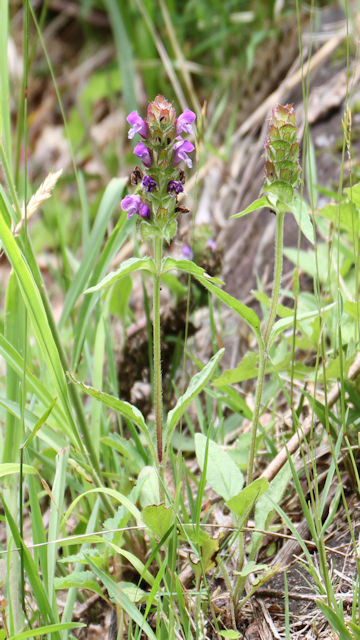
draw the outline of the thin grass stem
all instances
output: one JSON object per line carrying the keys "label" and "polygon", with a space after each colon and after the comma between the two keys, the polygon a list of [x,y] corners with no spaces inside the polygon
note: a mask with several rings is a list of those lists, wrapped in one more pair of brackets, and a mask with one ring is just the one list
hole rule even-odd
{"label": "thin grass stem", "polygon": [[285,211],[281,210],[276,213],[275,261],[273,289],[270,310],[264,334],[263,341],[258,340],[259,356],[258,374],[255,398],[255,403],[253,415],[253,422],[251,436],[247,482],[248,486],[253,481],[256,444],[256,439],[261,408],[261,402],[265,373],[266,364],[268,356],[268,351],[269,341],[276,314],[280,289],[282,272],[283,254],[283,239],[284,219]]}

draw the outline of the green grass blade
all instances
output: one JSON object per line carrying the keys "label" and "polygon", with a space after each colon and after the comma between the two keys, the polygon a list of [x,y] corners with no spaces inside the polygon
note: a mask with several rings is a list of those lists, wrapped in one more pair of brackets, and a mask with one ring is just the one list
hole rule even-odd
{"label": "green grass blade", "polygon": [[48,625],[42,626],[35,629],[26,631],[9,637],[8,640],[25,640],[28,638],[32,638],[37,637],[41,635],[48,634],[52,634],[56,631],[68,630],[78,628],[86,627],[86,624],[82,623],[72,622],[65,623],[59,623]]}
{"label": "green grass blade", "polygon": [[334,609],[324,602],[319,600],[315,602],[333,629],[338,633],[341,640],[354,640],[354,638],[347,628],[344,622],[339,615],[338,612],[333,610]]}
{"label": "green grass blade", "polygon": [[11,137],[10,114],[9,103],[10,105],[9,84],[8,44],[9,8],[10,4],[7,0],[3,0],[0,4],[0,135],[3,139],[7,158],[9,163],[11,163]]}
{"label": "green grass blade", "polygon": [[69,453],[69,446],[67,448],[59,452],[56,457],[56,472],[52,489],[52,494],[53,500],[51,501],[50,510],[48,533],[47,564],[48,575],[47,580],[48,595],[49,601],[53,603],[54,610],[57,611],[54,584],[54,580],[56,563],[57,545],[53,542],[59,537],[60,523],[63,510],[64,498],[64,494],[66,487],[66,472]]}
{"label": "green grass blade", "polygon": [[[40,615],[45,623],[54,624],[57,622],[54,616],[52,607],[49,602],[40,577],[38,571],[38,569],[29,551],[23,541],[20,535],[17,527],[2,494],[0,494],[0,498],[2,502],[6,518],[11,530],[16,546],[23,549],[24,566],[32,589],[32,594],[37,604]],[[55,640],[62,640],[60,635],[57,631],[54,635]]]}
{"label": "green grass blade", "polygon": [[70,413],[67,386],[59,355],[48,323],[46,315],[38,289],[35,283],[28,265],[9,229],[5,223],[3,218],[0,214],[0,237],[3,243],[4,249],[10,261],[17,276],[22,296],[34,329],[35,334],[54,384],[66,414]]}
{"label": "green grass blade", "polygon": [[[41,573],[44,579],[44,585],[47,592],[47,552],[45,544],[46,542],[46,536],[41,509],[39,497],[39,487],[40,483],[38,479],[31,475],[29,475],[27,479],[27,483],[29,495],[30,509],[31,517],[32,535],[34,544],[41,544],[45,545],[34,548],[34,560],[40,567]],[[25,459],[28,464],[30,460],[29,452],[25,450]]]}
{"label": "green grass blade", "polygon": [[124,21],[122,13],[125,9],[125,4],[118,3],[114,0],[103,0],[109,16],[114,36],[119,68],[121,76],[123,88],[123,92],[126,108],[129,112],[137,108],[137,104],[135,88],[135,83],[136,73],[131,44],[128,37],[128,30]]}
{"label": "green grass blade", "polygon": [[69,315],[71,313],[78,298],[85,288],[91,273],[97,260],[110,218],[115,208],[118,203],[126,183],[124,179],[115,178],[110,181],[107,187],[102,198],[96,218],[83,259],[66,296],[59,326],[62,327]]}
{"label": "green grass blade", "polygon": [[[77,588],[71,588],[68,592],[66,602],[62,616],[61,621],[63,622],[67,622],[71,620],[73,613],[73,608],[75,603],[77,592]],[[92,510],[86,527],[86,534],[94,533],[99,513],[100,505],[100,501],[99,497],[98,497]],[[82,564],[77,564],[73,572],[75,574],[82,571],[86,567]],[[81,546],[80,552],[86,552],[86,550],[90,548],[90,543],[86,543]]]}
{"label": "green grass blade", "polygon": [[[111,260],[117,253],[122,245],[125,241],[131,228],[131,225],[126,225],[127,221],[126,216],[121,216],[107,241],[99,259],[91,276],[89,282],[90,286],[96,285],[104,276]],[[72,361],[72,369],[76,371],[81,354],[91,313],[98,300],[97,295],[88,295],[84,297],[77,320],[74,339],[74,343]]]}
{"label": "green grass blade", "polygon": [[150,640],[157,640],[156,636],[148,623],[137,608],[121,590],[116,584],[112,578],[103,571],[88,557],[88,562],[94,572],[103,583],[107,589],[112,600],[119,603],[129,616],[144,632]]}

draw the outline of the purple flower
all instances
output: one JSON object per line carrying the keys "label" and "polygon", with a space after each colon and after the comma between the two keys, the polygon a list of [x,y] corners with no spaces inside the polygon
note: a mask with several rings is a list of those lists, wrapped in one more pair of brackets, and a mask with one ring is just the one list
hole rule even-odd
{"label": "purple flower", "polygon": [[150,208],[143,202],[142,202],[139,208],[138,214],[143,218],[146,219],[150,219],[151,214],[150,213]]}
{"label": "purple flower", "polygon": [[207,243],[207,246],[213,251],[217,250],[216,249],[216,243],[214,239],[210,238]]}
{"label": "purple flower", "polygon": [[149,193],[153,192],[156,188],[157,188],[158,184],[152,177],[146,175],[143,179],[142,184],[146,191]]}
{"label": "purple flower", "polygon": [[177,135],[183,132],[187,134],[192,134],[193,130],[192,123],[196,120],[196,115],[192,110],[187,109],[176,119],[176,131]]}
{"label": "purple flower", "polygon": [[182,254],[183,258],[191,260],[193,257],[193,253],[189,245],[184,245],[184,247],[182,249]]}
{"label": "purple flower", "polygon": [[139,195],[129,195],[122,199],[121,204],[122,208],[129,213],[127,213],[127,218],[130,219],[134,216],[133,215],[138,213],[141,204],[141,200]]}
{"label": "purple flower", "polygon": [[140,215],[143,218],[150,218],[150,210],[148,206],[142,201],[139,195],[128,195],[121,201],[121,205],[123,210],[127,211],[127,219],[130,219],[136,214]]}
{"label": "purple flower", "polygon": [[183,184],[179,181],[174,180],[170,180],[167,186],[167,192],[171,195],[176,195],[184,191]]}
{"label": "purple flower", "polygon": [[131,139],[135,136],[136,133],[139,133],[143,138],[147,138],[147,125],[145,121],[138,115],[137,111],[133,111],[126,118],[128,123],[132,125],[132,127],[128,133],[128,138]]}
{"label": "purple flower", "polygon": [[178,164],[182,161],[184,161],[186,165],[190,168],[192,167],[192,163],[191,159],[186,154],[192,152],[195,148],[193,144],[189,141],[180,139],[174,145],[174,165]]}
{"label": "purple flower", "polygon": [[152,160],[150,150],[145,146],[143,142],[139,142],[134,149],[134,154],[140,158],[145,166],[147,167],[151,167],[152,165]]}

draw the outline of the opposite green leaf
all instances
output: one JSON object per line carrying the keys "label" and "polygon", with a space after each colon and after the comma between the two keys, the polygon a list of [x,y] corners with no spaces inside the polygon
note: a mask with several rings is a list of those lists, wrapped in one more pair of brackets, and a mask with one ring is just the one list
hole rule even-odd
{"label": "opposite green leaf", "polygon": [[238,218],[265,207],[269,207],[269,202],[267,197],[266,196],[262,196],[262,197],[256,200],[252,203],[245,209],[240,212],[237,213],[232,215],[231,218]]}
{"label": "opposite green leaf", "polygon": [[139,409],[126,401],[122,401],[117,398],[78,381],[69,371],[68,374],[69,378],[80,388],[89,395],[97,399],[107,406],[117,411],[124,417],[130,420],[142,430],[147,430],[146,424],[143,415]]}
{"label": "opposite green leaf", "polygon": [[257,336],[261,339],[260,328],[260,320],[254,310],[248,307],[226,292],[221,289],[217,285],[223,285],[222,281],[216,278],[209,276],[204,270],[189,260],[178,260],[171,258],[166,258],[163,263],[162,274],[170,270],[175,269],[188,273],[194,277],[209,291],[221,300],[225,304],[243,318],[248,325],[254,330]]}
{"label": "opposite green leaf", "polygon": [[184,259],[176,259],[168,257],[164,259],[161,272],[164,274],[171,270],[176,269],[187,273],[196,277],[200,276],[213,283],[219,285],[225,284],[219,279],[215,277],[210,276],[204,269],[196,264],[190,260]]}
{"label": "opposite green leaf", "polygon": [[87,289],[84,293],[89,293],[101,290],[110,286],[118,280],[138,270],[142,270],[154,273],[155,267],[153,260],[149,257],[141,258],[137,258],[133,257],[123,262],[118,270],[110,273],[96,285]]}

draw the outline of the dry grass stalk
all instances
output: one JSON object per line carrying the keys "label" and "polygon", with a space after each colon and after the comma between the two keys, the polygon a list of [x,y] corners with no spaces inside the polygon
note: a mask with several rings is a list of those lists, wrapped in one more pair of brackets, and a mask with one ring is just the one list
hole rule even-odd
{"label": "dry grass stalk", "polygon": [[27,220],[36,212],[47,199],[51,197],[52,191],[56,184],[62,173],[62,168],[58,171],[54,172],[50,172],[35,193],[30,199],[25,210],[25,206],[23,204],[22,217],[16,228],[15,232],[19,231],[23,224],[26,216]]}

